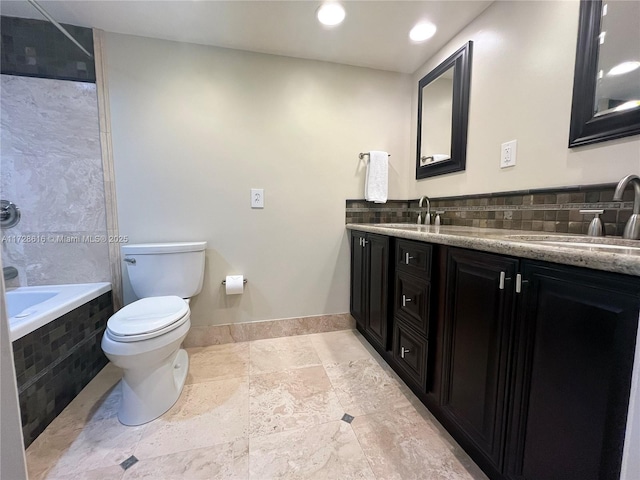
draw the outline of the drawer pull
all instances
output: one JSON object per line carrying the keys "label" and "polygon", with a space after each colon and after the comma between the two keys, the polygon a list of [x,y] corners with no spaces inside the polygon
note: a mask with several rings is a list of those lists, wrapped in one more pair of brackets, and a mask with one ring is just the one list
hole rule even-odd
{"label": "drawer pull", "polygon": [[408,306],[406,304],[411,302],[412,300],[413,299],[406,297],[403,293],[402,298],[402,306],[404,307]]}
{"label": "drawer pull", "polygon": [[405,264],[408,265],[410,264],[410,260],[411,260],[415,257],[410,256],[409,252],[405,253]]}
{"label": "drawer pull", "polygon": [[401,358],[404,359],[406,353],[410,353],[410,350],[405,348],[403,345],[401,348]]}

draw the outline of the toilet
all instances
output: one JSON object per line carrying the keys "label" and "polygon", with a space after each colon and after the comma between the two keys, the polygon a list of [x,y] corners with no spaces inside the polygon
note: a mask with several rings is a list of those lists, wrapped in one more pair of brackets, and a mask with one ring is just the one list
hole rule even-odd
{"label": "toilet", "polygon": [[206,242],[184,242],[174,243],[132,244],[121,247],[131,285],[136,296],[140,299],[126,306],[109,318],[101,344],[104,353],[114,365],[123,369],[122,388],[122,398],[117,417],[123,425],[141,425],[157,418],[171,408],[177,400],[185,383],[189,364],[187,352],[180,347],[190,328],[189,299],[201,292],[204,272]]}

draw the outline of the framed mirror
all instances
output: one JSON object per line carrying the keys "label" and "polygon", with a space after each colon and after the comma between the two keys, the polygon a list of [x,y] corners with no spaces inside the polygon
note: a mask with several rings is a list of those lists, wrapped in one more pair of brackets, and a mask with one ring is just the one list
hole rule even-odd
{"label": "framed mirror", "polygon": [[624,137],[640,133],[640,2],[621,0],[581,0],[570,130],[569,147],[575,147]]}
{"label": "framed mirror", "polygon": [[470,41],[462,47],[419,81],[418,90],[417,150],[416,169],[416,179],[431,177],[464,170],[466,165],[466,150],[471,70],[472,47],[473,43]]}

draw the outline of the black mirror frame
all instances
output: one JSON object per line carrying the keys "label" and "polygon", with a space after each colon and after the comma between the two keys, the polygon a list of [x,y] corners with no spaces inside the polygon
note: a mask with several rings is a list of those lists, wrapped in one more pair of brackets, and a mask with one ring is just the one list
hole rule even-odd
{"label": "black mirror frame", "polygon": [[571,115],[569,142],[569,148],[640,134],[640,108],[626,111],[608,113],[598,117],[593,116],[597,79],[598,59],[602,4],[602,0],[581,0],[574,80]]}
{"label": "black mirror frame", "polygon": [[[466,164],[466,154],[471,72],[473,42],[470,41],[449,57],[419,81],[417,135],[416,174],[416,180],[465,170]],[[438,78],[453,65],[454,69],[451,142],[451,158],[431,165],[420,166],[421,151],[422,107],[422,92],[424,87]]]}

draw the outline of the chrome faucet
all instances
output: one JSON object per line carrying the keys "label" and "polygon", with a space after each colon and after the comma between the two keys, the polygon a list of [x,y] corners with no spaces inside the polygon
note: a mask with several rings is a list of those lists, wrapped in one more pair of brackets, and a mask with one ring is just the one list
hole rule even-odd
{"label": "chrome faucet", "polygon": [[430,200],[428,196],[422,196],[419,201],[419,208],[423,208],[423,203],[426,199],[427,205],[427,211],[424,220],[422,218],[422,211],[420,211],[417,219],[417,223],[419,224],[423,223],[427,225],[430,225],[430,216],[431,218],[430,209]]}
{"label": "chrome faucet", "polygon": [[629,184],[633,185],[635,193],[634,198],[633,212],[624,229],[623,238],[628,239],[640,239],[640,178],[636,175],[631,174],[620,180],[614,192],[613,201],[622,201],[622,197],[623,193]]}

